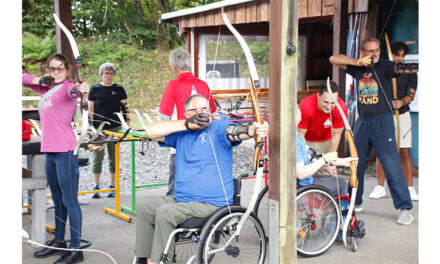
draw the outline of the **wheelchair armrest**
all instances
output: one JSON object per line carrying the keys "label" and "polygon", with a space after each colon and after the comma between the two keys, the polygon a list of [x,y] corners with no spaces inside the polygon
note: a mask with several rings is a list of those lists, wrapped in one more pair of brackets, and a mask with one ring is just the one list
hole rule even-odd
{"label": "wheelchair armrest", "polygon": [[236,178],[234,178],[234,204],[239,205],[240,205],[241,201],[241,196],[242,178],[250,176],[247,174],[242,174]]}

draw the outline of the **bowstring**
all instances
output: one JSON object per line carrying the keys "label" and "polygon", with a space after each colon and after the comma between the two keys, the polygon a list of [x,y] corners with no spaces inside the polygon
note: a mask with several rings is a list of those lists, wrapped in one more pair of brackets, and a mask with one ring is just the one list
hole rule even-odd
{"label": "bowstring", "polygon": [[393,4],[388,14],[388,16],[385,22],[383,27],[382,28],[381,32],[379,36],[379,41],[381,41],[382,36],[389,20],[393,10],[396,2],[398,0],[394,0]]}
{"label": "bowstring", "polygon": [[[220,25],[217,39],[216,48],[215,52],[214,63],[212,71],[213,72],[211,76],[212,82],[213,87],[212,88],[215,88],[215,69],[217,61],[218,50],[219,46],[221,31],[221,25]],[[209,103],[212,97],[212,92],[210,88],[210,90],[208,98],[208,103]]]}
{"label": "bowstring", "polygon": [[[213,143],[209,127],[207,128],[208,134],[208,136],[210,140],[210,143],[213,153],[216,164],[217,169],[225,198],[225,199],[228,209],[230,217],[232,214],[229,201],[227,195],[223,180],[222,174],[219,165],[217,157]],[[221,33],[221,26],[219,26],[219,31],[218,33],[216,47],[214,59],[214,63],[212,71],[213,72],[211,76],[212,81],[213,85],[213,89],[215,86],[215,69],[217,61],[218,52]],[[212,92],[210,88],[209,99],[208,97],[208,102],[209,104],[212,94]]]}
{"label": "bowstring", "polygon": [[212,140],[209,127],[207,128],[208,134],[208,136],[210,140],[211,147],[213,151],[214,157],[216,164],[216,165],[220,179],[223,191],[224,192],[225,198],[227,205],[230,217],[232,214],[226,191],[225,188],[221,171],[219,165],[217,157]]}
{"label": "bowstring", "polygon": [[392,114],[394,115],[394,112],[393,107],[392,107],[390,102],[389,101],[384,89],[378,76],[374,68],[374,66],[370,67],[372,68],[375,75],[378,81],[379,86],[384,96],[388,106],[389,106],[390,109]]}
{"label": "bowstring", "polygon": [[[342,211],[341,198],[339,186],[339,182],[338,177],[339,177],[338,173],[337,166],[335,166],[335,176],[337,188],[337,192],[339,209],[341,215],[340,222],[341,220],[341,224],[343,224]],[[330,111],[331,132],[332,141],[331,139],[331,142],[333,148],[335,143],[333,140],[334,136],[333,118],[332,115],[332,111]]]}

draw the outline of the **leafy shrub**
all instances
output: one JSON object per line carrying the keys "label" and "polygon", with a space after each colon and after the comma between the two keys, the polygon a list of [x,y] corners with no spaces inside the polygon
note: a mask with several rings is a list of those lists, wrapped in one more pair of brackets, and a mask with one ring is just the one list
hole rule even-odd
{"label": "leafy shrub", "polygon": [[51,55],[56,52],[56,38],[52,30],[43,38],[38,37],[38,36],[28,32],[24,32],[22,39],[22,44],[23,60],[33,62],[40,62],[45,60]]}

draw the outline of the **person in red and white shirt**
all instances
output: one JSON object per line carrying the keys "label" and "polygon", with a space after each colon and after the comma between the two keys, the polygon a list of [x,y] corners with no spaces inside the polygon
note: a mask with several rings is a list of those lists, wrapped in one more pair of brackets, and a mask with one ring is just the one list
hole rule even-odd
{"label": "person in red and white shirt", "polygon": [[[213,114],[216,110],[214,99],[207,83],[194,76],[191,72],[191,58],[189,53],[185,50],[181,48],[177,48],[170,53],[169,61],[171,69],[177,78],[173,80],[169,81],[165,89],[164,94],[159,107],[158,116],[160,120],[181,120],[186,119],[185,114],[185,109],[184,104],[187,98],[195,94],[199,94],[208,99],[211,112]],[[170,165],[170,176],[168,185],[169,189],[167,195],[171,195],[174,193],[175,159],[176,155],[174,149],[171,150]]]}
{"label": "person in red and white shirt", "polygon": [[[320,87],[319,92],[303,99],[299,105],[302,115],[302,119],[298,126],[298,131],[301,137],[305,140],[307,145],[313,149],[318,153],[325,154],[325,153],[337,151],[341,136],[344,129],[344,123],[340,114],[325,85]],[[338,97],[338,86],[332,80],[330,84],[333,94],[347,117],[347,107],[344,101]],[[336,167],[332,166],[324,166],[322,169],[332,175],[335,175],[336,171]]]}

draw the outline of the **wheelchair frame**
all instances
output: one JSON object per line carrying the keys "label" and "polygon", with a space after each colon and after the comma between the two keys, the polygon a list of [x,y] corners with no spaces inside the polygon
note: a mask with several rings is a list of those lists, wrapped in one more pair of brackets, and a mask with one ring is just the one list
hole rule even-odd
{"label": "wheelchair frame", "polygon": [[[186,252],[183,245],[189,245],[191,254],[186,254],[189,258],[186,263],[189,264],[196,260],[198,264],[217,263],[215,262],[226,263],[224,259],[219,260],[216,256],[223,254],[228,257],[239,258],[246,247],[245,243],[253,243],[257,250],[258,261],[244,262],[261,264],[265,262],[268,239],[263,226],[258,217],[258,212],[261,201],[268,190],[268,185],[259,193],[255,208],[246,222],[252,224],[250,230],[256,231],[258,239],[243,239],[242,236],[247,232],[241,232],[240,240],[246,241],[239,245],[235,242],[234,230],[246,210],[240,203],[241,180],[249,175],[243,174],[234,180],[234,204],[219,208],[206,218],[192,218],[181,224],[170,234],[160,261],[161,264],[170,263],[184,263],[186,262],[178,262],[178,256]],[[341,227],[348,210],[339,207],[338,198],[331,195],[328,189],[322,186],[312,184],[298,188],[297,199],[297,251],[299,255],[310,257],[321,255],[331,247],[342,232]],[[350,244],[353,251],[357,251],[357,239],[365,237],[365,231],[363,221],[356,218],[354,211],[350,223],[350,228],[346,235],[350,237]],[[175,242],[174,252],[172,259],[169,253],[172,242]],[[350,197],[341,194],[340,198],[350,204]],[[323,238],[321,233],[323,229],[328,236]],[[221,240],[229,236],[221,246]]]}
{"label": "wheelchair frame", "polygon": [[[315,184],[309,184],[311,185],[302,186],[297,189],[297,251],[299,255],[307,257],[312,257],[320,255],[327,251],[339,237],[342,241],[342,224],[345,220],[348,212],[348,208],[340,208],[338,200],[338,196],[333,196],[327,188],[323,186]],[[329,238],[326,243],[315,246],[313,250],[305,245],[304,237],[307,232],[310,240],[310,234],[321,232],[316,223],[321,221],[321,217],[326,216],[326,214],[318,214],[314,212],[314,210],[323,211],[316,205],[320,205],[316,201],[317,197],[319,200],[327,199],[327,202],[335,208],[333,222],[336,226],[331,231]],[[351,248],[353,252],[357,251],[358,246],[357,241],[365,236],[365,227],[363,221],[357,219],[355,211],[353,211],[348,230],[347,235],[349,239]],[[268,186],[265,186],[260,193],[253,213],[258,216],[258,213],[261,201],[268,190]],[[306,194],[309,194],[315,196],[310,198],[311,202],[307,202],[308,207],[300,208],[299,198]],[[346,195],[341,195],[340,197],[341,201],[346,201],[347,207],[350,203],[350,197]],[[299,218],[300,212],[305,210],[307,214],[305,219]]]}

